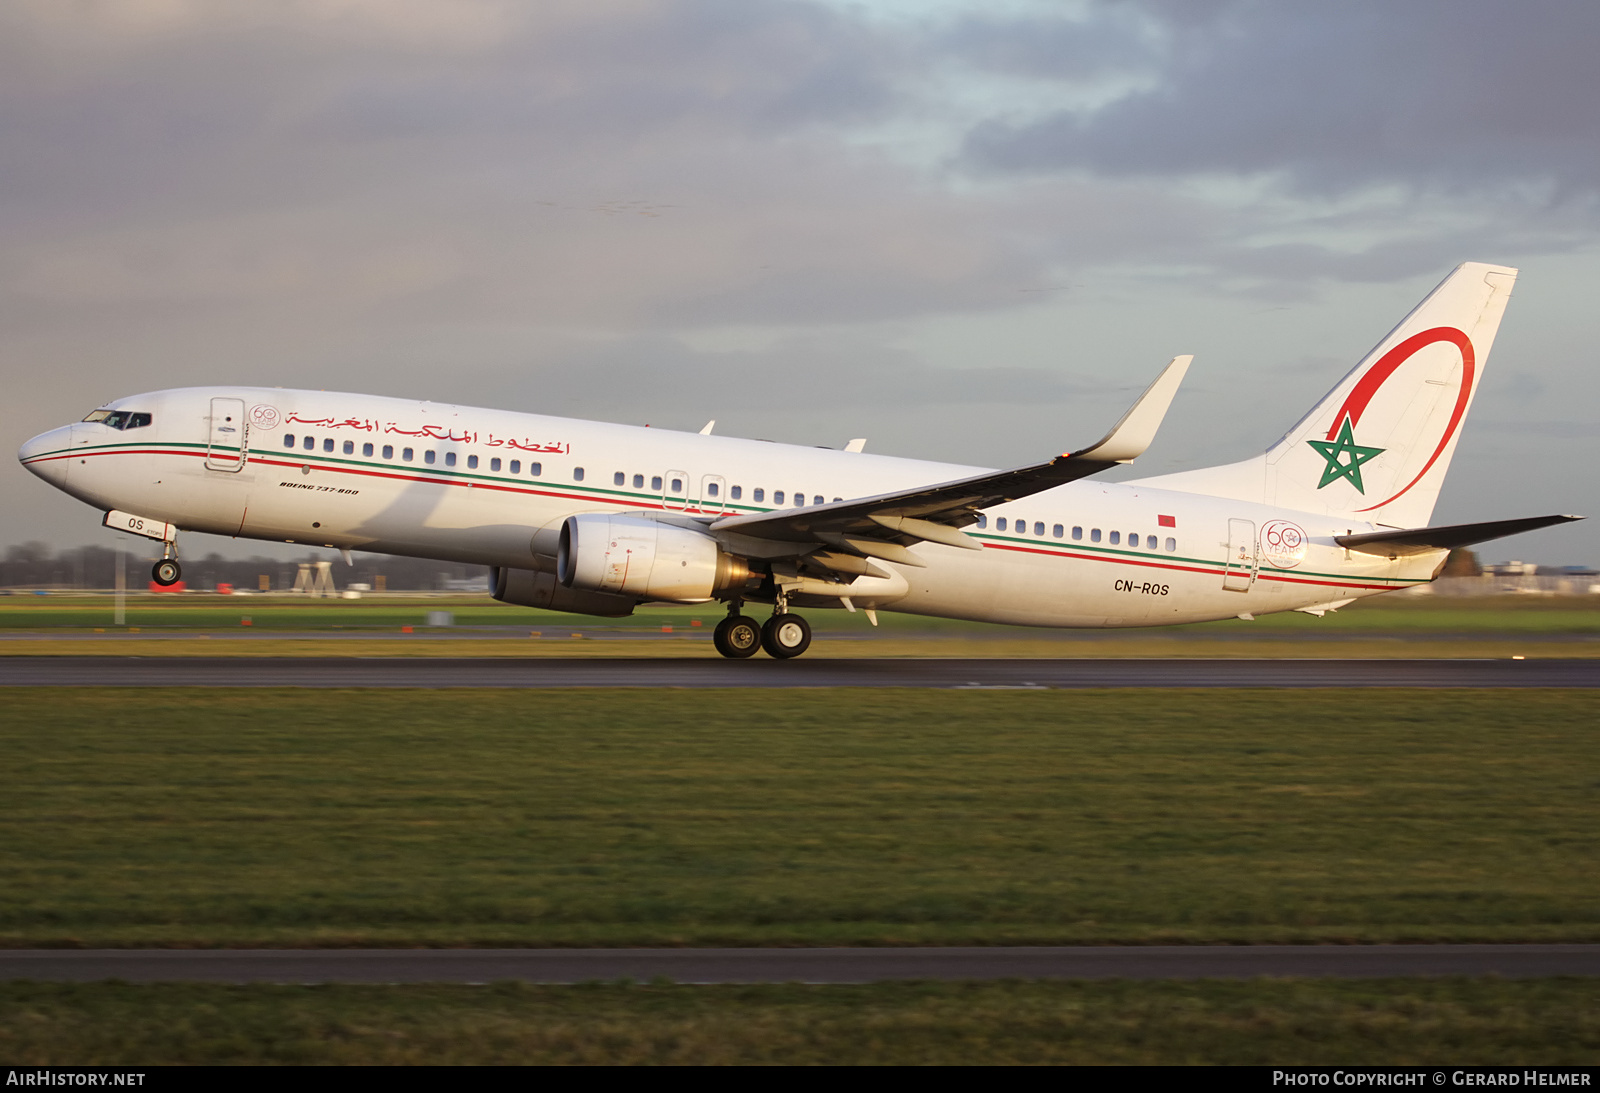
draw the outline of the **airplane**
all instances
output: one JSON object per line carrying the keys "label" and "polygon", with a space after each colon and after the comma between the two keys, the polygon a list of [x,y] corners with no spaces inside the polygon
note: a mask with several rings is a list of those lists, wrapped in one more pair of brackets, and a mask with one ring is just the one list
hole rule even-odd
{"label": "airplane", "polygon": [[[1244,462],[1109,484],[1093,476],[1136,459],[1150,444],[1192,359],[1176,356],[1102,440],[1041,462],[1003,471],[869,454],[857,440],[838,450],[651,428],[356,394],[246,387],[179,388],[121,398],[23,444],[18,460],[39,478],[104,512],[103,525],[162,542],[152,579],[169,587],[182,576],[175,541],[180,530],[335,548],[421,557],[490,566],[493,597],[508,604],[622,618],[644,602],[725,605],[713,642],[723,656],[793,658],[808,650],[812,629],[796,608],[859,609],[876,626],[878,610],[1016,625],[1075,628],[1156,626],[1297,611],[1319,616],[1364,597],[1426,584],[1438,576],[1451,549],[1581,518],[1564,514],[1443,527],[1427,526],[1518,271],[1468,262],[1459,266],[1280,440]],[[749,604],[772,607],[765,623],[744,613]]]}

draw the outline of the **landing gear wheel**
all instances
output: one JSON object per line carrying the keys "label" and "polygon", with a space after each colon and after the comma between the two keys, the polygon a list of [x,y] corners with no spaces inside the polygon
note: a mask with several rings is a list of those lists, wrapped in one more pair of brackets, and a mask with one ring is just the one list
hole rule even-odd
{"label": "landing gear wheel", "polygon": [[177,561],[168,559],[157,562],[152,569],[152,578],[155,583],[163,587],[169,587],[179,582],[181,578],[181,569]]}
{"label": "landing gear wheel", "polygon": [[720,654],[730,659],[743,659],[751,656],[763,645],[762,626],[756,619],[740,615],[726,617],[716,626],[713,636],[715,647]]}
{"label": "landing gear wheel", "polygon": [[773,658],[786,659],[797,657],[806,651],[811,641],[811,629],[801,616],[789,613],[774,614],[761,629],[761,645]]}

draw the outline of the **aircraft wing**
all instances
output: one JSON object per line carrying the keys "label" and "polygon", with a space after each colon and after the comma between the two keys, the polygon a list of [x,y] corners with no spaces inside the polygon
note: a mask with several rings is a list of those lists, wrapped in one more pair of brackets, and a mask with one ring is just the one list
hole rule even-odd
{"label": "aircraft wing", "polygon": [[958,529],[976,522],[978,510],[1056,487],[1136,459],[1150,444],[1193,357],[1185,355],[1174,358],[1105,438],[1080,451],[1067,453],[1042,463],[892,493],[813,506],[722,518],[709,525],[714,534],[796,545],[800,554],[822,547],[919,566],[923,563],[903,548],[923,540],[976,550],[982,546]]}
{"label": "aircraft wing", "polygon": [[1575,515],[1551,515],[1547,516],[1430,528],[1408,529],[1336,536],[1334,541],[1347,549],[1389,558],[1426,553],[1442,549],[1453,549],[1583,518]]}

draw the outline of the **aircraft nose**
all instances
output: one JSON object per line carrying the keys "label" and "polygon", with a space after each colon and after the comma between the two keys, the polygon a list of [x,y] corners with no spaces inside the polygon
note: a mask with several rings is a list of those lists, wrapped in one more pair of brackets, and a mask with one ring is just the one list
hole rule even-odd
{"label": "aircraft nose", "polygon": [[25,442],[20,448],[18,454],[19,462],[30,471],[47,482],[58,487],[65,487],[70,461],[71,426],[67,426],[43,433]]}

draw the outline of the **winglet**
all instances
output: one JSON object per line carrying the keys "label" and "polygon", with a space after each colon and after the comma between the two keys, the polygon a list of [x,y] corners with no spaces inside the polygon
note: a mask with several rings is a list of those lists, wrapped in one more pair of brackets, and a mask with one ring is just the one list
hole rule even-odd
{"label": "winglet", "polygon": [[1173,359],[1109,433],[1093,446],[1075,453],[1067,453],[1071,458],[1120,463],[1130,462],[1143,453],[1152,441],[1192,360],[1192,355],[1180,355]]}

